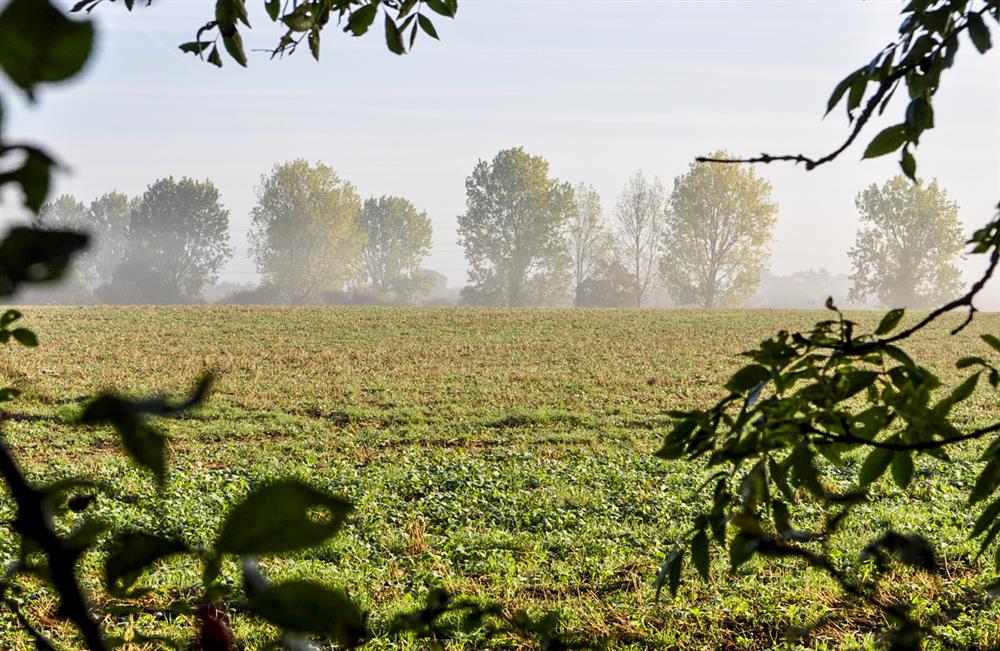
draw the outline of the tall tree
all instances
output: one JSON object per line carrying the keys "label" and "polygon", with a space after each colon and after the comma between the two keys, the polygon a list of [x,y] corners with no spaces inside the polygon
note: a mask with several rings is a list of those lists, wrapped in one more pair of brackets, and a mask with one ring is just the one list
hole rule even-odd
{"label": "tall tree", "polygon": [[87,207],[74,196],[69,194],[62,194],[53,201],[43,205],[33,219],[33,225],[37,228],[78,230],[83,231],[87,228]]}
{"label": "tall tree", "polygon": [[574,296],[579,296],[582,284],[596,271],[597,267],[608,260],[613,241],[611,236],[605,227],[600,196],[593,187],[580,182],[574,189],[574,208],[567,229],[567,237],[570,255],[572,259],[574,278]]}
{"label": "tall tree", "polygon": [[641,307],[643,300],[649,295],[655,275],[655,266],[661,247],[664,216],[664,191],[659,180],[648,181],[639,171],[635,176],[628,180],[618,199],[616,210],[617,223],[616,244],[624,263],[631,273],[634,284],[632,294],[636,307]]}
{"label": "tall tree", "polygon": [[366,289],[375,296],[391,296],[398,300],[409,300],[419,289],[420,279],[417,274],[422,261],[430,251],[432,238],[432,224],[425,211],[418,211],[409,200],[399,197],[384,196],[377,198],[370,198],[365,201],[358,225],[367,238],[361,252],[364,266]]}
{"label": "tall tree", "polygon": [[86,206],[71,195],[62,195],[53,202],[44,205],[33,221],[36,227],[47,228],[63,228],[87,233],[91,237],[88,249],[79,258],[75,267],[84,283],[93,288],[110,279],[114,271],[127,256],[127,233],[133,204],[126,195],[116,192],[110,192],[99,197]]}
{"label": "tall tree", "polygon": [[219,192],[210,180],[200,181],[184,177],[179,182],[169,177],[155,181],[149,186],[131,213],[127,236],[130,266],[145,268],[148,272],[137,277],[118,274],[120,280],[132,279],[140,283],[140,289],[148,290],[150,302],[171,301],[199,301],[204,286],[215,282],[222,267],[233,254],[229,244],[229,211],[221,204]]}
{"label": "tall tree", "polygon": [[132,211],[138,208],[141,199],[131,199],[123,193],[111,191],[93,200],[88,207],[88,231],[92,238],[91,248],[82,260],[92,278],[95,286],[108,281],[121,262],[128,257],[128,235]]}
{"label": "tall tree", "polygon": [[551,304],[565,298],[570,260],[564,235],[565,227],[573,211],[573,193],[571,185],[549,177],[549,164],[543,157],[530,155],[520,147],[501,151],[490,161],[480,160],[466,181],[467,211],[458,217],[460,244],[465,247],[465,255],[470,265],[469,277],[471,284],[462,294],[468,302],[509,306]]}
{"label": "tall tree", "polygon": [[320,163],[313,165],[301,159],[275,165],[270,174],[262,177],[256,204],[251,214],[253,228],[251,251],[265,284],[270,284],[283,302],[304,303],[319,301],[325,292],[342,290],[347,282],[360,279],[360,253],[365,237],[358,223],[363,208],[355,186],[340,178],[330,166]]}
{"label": "tall tree", "polygon": [[[660,268],[672,298],[680,305],[695,305],[708,308],[739,305],[753,294],[759,284],[769,256],[767,248],[776,219],[777,205],[770,201],[771,185],[747,167],[693,163],[686,174],[676,178],[669,202],[667,228],[664,234],[664,250]],[[725,157],[727,152],[715,152],[714,157]]]}
{"label": "tall tree", "polygon": [[947,198],[946,192],[933,180],[929,184],[913,183],[898,174],[881,185],[873,184],[858,194],[855,202],[865,226],[858,232],[855,244],[849,252],[852,264],[850,299],[862,301],[873,295],[884,305],[895,307],[927,307],[957,295],[961,287],[960,272],[954,263],[965,241],[958,219],[958,205]]}

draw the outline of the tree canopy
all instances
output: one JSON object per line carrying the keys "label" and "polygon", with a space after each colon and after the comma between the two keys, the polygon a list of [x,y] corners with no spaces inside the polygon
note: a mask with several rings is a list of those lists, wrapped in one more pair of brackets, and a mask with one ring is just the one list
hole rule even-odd
{"label": "tree canopy", "polygon": [[543,157],[530,155],[519,147],[500,151],[491,161],[480,160],[466,181],[467,209],[458,217],[460,241],[470,266],[469,275],[471,286],[465,296],[470,302],[503,306],[550,304],[565,297],[570,260],[565,239],[565,227],[573,211],[573,193],[571,185],[549,177],[549,164]]}
{"label": "tree canopy", "polygon": [[[223,207],[218,190],[210,180],[198,181],[185,177],[178,181],[170,177],[152,182],[131,211],[126,236],[128,269],[144,271],[137,276],[121,270],[113,280],[112,285],[134,284],[136,293],[127,290],[124,296],[139,296],[139,302],[185,302],[198,301],[205,286],[216,281],[220,270],[232,255],[229,239],[229,211]],[[96,205],[98,209],[121,208],[121,199],[109,199]],[[114,289],[105,296],[114,296]]]}
{"label": "tree canopy", "polygon": [[[672,297],[679,305],[695,305],[708,308],[740,305],[752,294],[759,284],[768,259],[767,243],[771,238],[777,206],[770,202],[771,185],[748,168],[700,163],[692,163],[686,174],[676,178],[669,200],[660,269]],[[718,152],[713,156],[724,157],[726,152]]]}
{"label": "tree canopy", "polygon": [[401,197],[384,196],[365,200],[359,221],[359,226],[366,239],[361,251],[365,277],[365,290],[376,296],[392,296],[396,299],[409,300],[419,289],[421,278],[418,273],[422,261],[430,251],[432,236],[432,224],[425,211],[418,211],[411,202]]}
{"label": "tree canopy", "polygon": [[616,245],[618,253],[631,274],[634,285],[631,292],[636,307],[642,307],[642,303],[648,296],[655,279],[656,263],[660,256],[664,222],[664,204],[663,187],[659,179],[647,180],[641,171],[629,179],[619,195],[615,215],[617,220]]}
{"label": "tree canopy", "polygon": [[859,193],[855,201],[863,225],[849,254],[853,266],[850,298],[861,301],[874,295],[884,306],[926,308],[957,294],[961,287],[960,272],[954,263],[966,242],[958,218],[958,206],[947,198],[946,192],[933,179],[929,184],[914,183],[897,174],[880,186],[873,184]]}
{"label": "tree canopy", "polygon": [[605,266],[612,252],[613,238],[606,228],[600,196],[592,186],[580,182],[574,188],[574,208],[567,226],[567,240],[573,268],[574,295],[579,297],[582,284],[595,273],[601,265]]}
{"label": "tree canopy", "polygon": [[311,164],[300,159],[276,165],[269,174],[262,177],[256,204],[251,213],[252,228],[252,253],[264,282],[276,292],[281,302],[306,303],[319,301],[324,292],[341,291],[347,283],[361,279],[360,253],[366,237],[359,223],[362,210],[361,200],[354,186],[341,178],[331,167],[322,163]]}

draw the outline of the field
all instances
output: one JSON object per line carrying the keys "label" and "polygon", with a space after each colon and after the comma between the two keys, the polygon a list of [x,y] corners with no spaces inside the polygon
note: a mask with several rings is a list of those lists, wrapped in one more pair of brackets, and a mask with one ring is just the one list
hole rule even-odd
{"label": "field", "polygon": [[[311,552],[262,562],[270,577],[310,576],[344,587],[370,611],[375,631],[384,631],[392,614],[418,604],[433,585],[502,603],[507,608],[559,612],[566,632],[575,639],[606,640],[611,648],[753,649],[787,645],[786,631],[835,611],[837,615],[803,642],[813,648],[857,648],[872,644],[879,621],[864,608],[847,608],[832,582],[794,563],[755,562],[728,576],[721,561],[711,584],[691,577],[676,598],[654,599],[653,578],[674,537],[686,527],[701,469],[652,457],[668,423],[666,410],[706,405],[739,362],[738,353],[781,329],[806,328],[821,314],[789,311],[651,311],[269,308],[25,308],[26,320],[42,340],[39,349],[5,348],[0,366],[5,381],[25,390],[21,398],[7,405],[6,437],[35,478],[95,473],[115,492],[95,507],[115,527],[142,525],[207,545],[227,507],[258,482],[289,473],[347,496],[357,506],[351,524],[334,542]],[[963,505],[975,461],[971,450],[953,468],[926,457],[919,458],[916,479],[905,493],[886,482],[875,487],[878,499],[856,511],[833,546],[847,554],[890,524],[904,531],[925,528],[943,553],[945,575],[899,574],[894,589],[910,596],[924,621],[938,625],[940,638],[962,649],[1000,645],[1000,607],[979,597],[989,570],[971,561],[977,546],[966,537],[976,513]],[[207,404],[184,419],[162,423],[170,435],[170,482],[163,493],[124,459],[110,430],[72,424],[87,397],[100,390],[181,395],[206,368],[220,378]],[[155,589],[140,618],[116,615],[115,604],[104,604],[110,623],[126,640],[157,631],[183,643],[193,630],[188,616],[163,614],[174,600],[196,598],[201,577],[197,565],[180,562],[162,566],[144,580]],[[986,314],[958,337],[947,337],[947,322],[907,347],[954,382],[953,360],[973,349],[986,355],[976,333],[1000,330],[1000,317]],[[958,412],[960,422],[981,424],[1000,416],[995,396],[983,391]],[[247,648],[261,648],[270,631],[237,611],[234,623]],[[52,596],[39,591],[26,606],[33,616],[52,621]],[[4,618],[2,648],[33,648]],[[405,648],[416,643],[381,635],[373,648]],[[84,566],[89,581],[96,580],[100,558],[92,553]],[[13,554],[12,536],[2,535],[3,557]],[[456,648],[478,644],[474,637],[451,642]],[[233,582],[239,575],[235,564],[224,569]]]}

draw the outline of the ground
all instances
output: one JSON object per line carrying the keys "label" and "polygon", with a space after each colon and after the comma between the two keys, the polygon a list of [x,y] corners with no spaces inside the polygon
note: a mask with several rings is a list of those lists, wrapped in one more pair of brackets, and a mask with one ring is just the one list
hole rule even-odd
{"label": "ground", "polygon": [[[272,579],[307,575],[344,588],[371,613],[376,649],[417,644],[384,634],[392,614],[415,606],[434,585],[501,604],[509,610],[558,611],[568,636],[607,642],[613,648],[751,649],[791,645],[789,630],[828,616],[828,622],[799,643],[815,648],[851,648],[871,644],[880,622],[864,609],[846,606],[832,583],[794,563],[754,562],[731,576],[720,558],[711,583],[690,576],[676,598],[654,598],[653,580],[674,538],[687,527],[696,488],[705,476],[700,467],[652,457],[668,425],[667,410],[707,405],[740,362],[737,354],[782,329],[804,329],[823,314],[797,311],[529,310],[197,307],[187,308],[28,308],[25,319],[42,341],[37,350],[8,346],[0,358],[0,374],[25,393],[7,407],[6,436],[35,479],[94,473],[115,497],[100,496],[95,509],[115,529],[139,526],[184,536],[193,545],[209,544],[226,509],[256,483],[289,473],[345,496],[357,507],[348,528],[330,544],[303,554],[263,560],[262,568]],[[923,620],[936,627],[939,638],[964,649],[1000,645],[1000,607],[983,599],[980,587],[991,576],[987,562],[972,560],[978,544],[966,538],[977,512],[962,501],[974,476],[975,457],[970,450],[952,466],[920,456],[915,481],[905,493],[887,482],[875,486],[875,500],[857,510],[833,545],[850,564],[863,541],[888,527],[926,531],[941,551],[944,575],[899,574],[892,589],[910,597]],[[170,475],[164,491],[122,457],[112,431],[72,424],[87,397],[101,390],[182,395],[205,369],[217,373],[218,384],[205,406],[184,419],[162,423],[170,436]],[[201,568],[192,562],[169,562],[142,580],[155,591],[142,599],[143,615],[125,615],[115,603],[103,604],[109,626],[125,641],[160,632],[184,645],[194,629],[184,612],[167,613],[172,601],[197,599]],[[1000,317],[983,313],[963,335],[949,337],[946,323],[907,347],[955,383],[954,359],[971,351],[988,355],[976,333],[1000,331]],[[966,426],[997,420],[996,396],[983,390],[956,415]],[[233,622],[247,649],[262,647],[270,632],[243,613],[234,602]],[[26,609],[45,624],[53,622],[52,596],[37,591],[26,596]],[[32,648],[5,618],[0,647]],[[100,555],[87,556],[83,570],[91,583],[99,575]],[[12,556],[12,536],[4,535],[0,552]],[[224,575],[236,582],[239,568],[227,563]],[[478,645],[474,637],[449,643],[456,647]],[[873,324],[879,315],[860,314],[857,318]]]}

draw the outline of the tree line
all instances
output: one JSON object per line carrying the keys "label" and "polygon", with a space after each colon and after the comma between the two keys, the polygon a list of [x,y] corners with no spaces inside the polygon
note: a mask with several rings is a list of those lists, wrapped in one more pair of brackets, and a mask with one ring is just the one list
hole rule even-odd
{"label": "tree line", "polygon": [[[432,226],[426,212],[419,211],[406,199],[390,196],[372,197],[363,201],[354,186],[325,164],[297,160],[279,164],[262,177],[251,219],[251,253],[262,279],[260,286],[231,297],[233,302],[297,304],[354,300],[365,302],[406,302],[436,280],[435,275],[420,269],[420,263],[430,250]],[[86,205],[67,194],[42,207],[34,222],[39,227],[79,230],[96,234],[96,244],[82,257],[78,272],[70,285],[68,296],[82,302],[169,304],[201,302],[205,288],[215,284],[223,267],[233,256],[229,229],[230,211],[223,206],[219,192],[211,181],[169,177],[154,181],[141,196],[132,198],[117,192],[107,193]]]}
{"label": "tree line", "polygon": [[[608,215],[596,190],[583,182],[573,185],[550,176],[548,161],[519,147],[500,151],[490,160],[480,160],[466,180],[466,211],[458,217],[458,234],[469,266],[468,285],[461,290],[460,305],[515,306],[642,307],[656,290],[664,290],[675,306],[740,307],[758,290],[767,266],[777,210],[769,183],[747,167],[692,163],[667,192],[660,180],[637,173],[625,183]],[[433,245],[431,220],[406,199],[389,195],[362,200],[356,188],[326,164],[297,160],[278,164],[261,179],[251,217],[250,252],[262,280],[259,286],[230,293],[223,302],[253,304],[412,304],[445,286],[445,277],[422,266]],[[82,258],[76,278],[61,298],[84,302],[121,303],[198,303],[232,256],[228,212],[212,182],[169,178],[155,180],[139,198],[112,191],[86,204],[67,194],[44,206],[35,220],[40,227],[77,229],[97,234],[97,245]],[[921,307],[933,304],[961,289],[960,271],[954,263],[964,241],[956,206],[936,181],[915,185],[899,176],[861,190],[855,201],[863,225],[849,254],[852,264],[850,301]]]}

